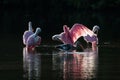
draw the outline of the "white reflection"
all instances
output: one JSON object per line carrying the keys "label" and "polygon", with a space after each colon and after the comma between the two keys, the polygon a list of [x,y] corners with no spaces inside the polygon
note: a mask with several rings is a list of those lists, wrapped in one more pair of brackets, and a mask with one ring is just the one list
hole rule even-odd
{"label": "white reflection", "polygon": [[53,70],[59,70],[57,69],[61,70],[61,71],[63,75],[62,75],[64,80],[77,80],[79,79],[82,80],[80,79],[85,80],[96,79],[98,63],[98,47],[96,51],[92,51],[92,49],[89,49],[88,51],[88,49],[83,52],[74,52],[76,51],[70,52],[65,52],[61,51],[57,53],[58,52],[54,52],[52,53],[56,54],[58,55],[53,55]]}
{"label": "white reflection", "polygon": [[24,48],[23,49],[23,68],[25,73],[24,76],[26,78],[28,78],[28,80],[34,80],[32,79],[36,80],[40,80],[41,70],[41,58],[39,54],[37,53],[35,49],[33,50],[34,49],[29,49],[29,51],[26,47]]}

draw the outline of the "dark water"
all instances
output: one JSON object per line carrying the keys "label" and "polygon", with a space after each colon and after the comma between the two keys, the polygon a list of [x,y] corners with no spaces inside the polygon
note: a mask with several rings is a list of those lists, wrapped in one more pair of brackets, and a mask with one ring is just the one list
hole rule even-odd
{"label": "dark water", "polygon": [[1,50],[0,55],[1,53],[0,60],[0,80],[92,80],[111,80],[109,79],[116,80],[120,80],[120,48],[118,47],[105,46],[101,45],[99,46],[97,51],[95,52],[90,51],[80,52],[76,51],[70,52],[66,52],[58,50],[54,48],[54,45],[42,45],[34,50],[31,50],[29,51],[24,47],[20,45],[18,48],[16,44],[13,44],[13,46],[9,45],[10,46],[2,46],[5,48],[1,48]]}

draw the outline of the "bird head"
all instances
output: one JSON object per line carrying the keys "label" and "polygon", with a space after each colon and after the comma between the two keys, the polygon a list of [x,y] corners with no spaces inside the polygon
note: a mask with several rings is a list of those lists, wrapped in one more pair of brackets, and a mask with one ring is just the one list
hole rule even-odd
{"label": "bird head", "polygon": [[58,34],[53,36],[52,35],[52,40],[60,41],[60,35]]}
{"label": "bird head", "polygon": [[93,26],[93,27],[92,31],[97,34],[98,34],[98,30],[101,28],[97,25]]}
{"label": "bird head", "polygon": [[41,28],[37,27],[35,33],[36,37],[41,31]]}

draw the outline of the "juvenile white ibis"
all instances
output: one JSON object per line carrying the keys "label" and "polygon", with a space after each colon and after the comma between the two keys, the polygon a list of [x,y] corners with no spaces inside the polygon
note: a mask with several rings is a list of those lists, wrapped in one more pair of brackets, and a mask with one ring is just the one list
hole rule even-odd
{"label": "juvenile white ibis", "polygon": [[26,45],[28,48],[33,48],[39,45],[40,45],[41,41],[41,37],[37,35],[41,32],[41,29],[39,28],[37,28],[34,34],[30,35],[27,40]]}
{"label": "juvenile white ibis", "polygon": [[25,31],[23,35],[23,44],[26,45],[26,42],[29,36],[33,34],[34,34],[32,27],[32,23],[33,22],[29,21],[28,26],[28,30]]}
{"label": "juvenile white ibis", "polygon": [[83,36],[86,42],[91,42],[92,43],[92,47],[93,51],[98,42],[97,34],[94,33],[96,30],[97,32],[99,27],[98,26],[96,27],[97,26],[93,27],[93,31],[89,29],[85,26],[81,24],[76,23],[76,24],[73,25],[71,29],[68,29],[70,28],[66,26],[68,25],[64,25],[63,28],[64,32],[61,33],[53,36],[52,37],[53,40],[59,40],[63,42],[65,44],[70,44],[74,46],[76,46],[75,43],[78,39],[79,38]]}

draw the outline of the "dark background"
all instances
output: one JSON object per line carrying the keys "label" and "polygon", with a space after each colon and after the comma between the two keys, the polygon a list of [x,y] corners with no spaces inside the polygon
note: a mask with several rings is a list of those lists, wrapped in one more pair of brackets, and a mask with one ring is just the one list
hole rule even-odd
{"label": "dark background", "polygon": [[[24,31],[28,29],[28,22],[32,20],[33,26],[33,28],[36,29],[36,27],[41,27],[42,31],[39,35],[42,37],[42,43],[44,44],[46,41],[51,44],[51,39],[52,35],[63,32],[63,25],[68,25],[69,27],[73,27],[71,26],[76,23],[80,23],[86,26],[91,29],[94,25],[98,25],[100,26],[100,30],[98,36],[101,43],[105,41],[107,45],[111,42],[115,42],[118,47],[115,46],[111,44],[107,46],[108,45],[102,46],[100,44],[99,51],[98,66],[98,73],[98,80],[110,80],[110,79],[115,80],[115,79],[120,80],[119,73],[120,75],[120,62],[119,64],[120,58],[120,43],[120,33],[119,29],[120,19],[120,0],[32,0],[0,0],[0,80],[19,80],[17,79],[24,80],[20,78],[24,78],[23,61],[24,56],[23,55],[23,49],[26,45],[23,46],[22,40],[22,36],[24,32]],[[52,76],[54,78],[59,80],[58,76],[61,77],[57,73],[61,72],[57,70],[55,71],[51,71],[52,69],[53,63],[52,59],[54,50],[53,47],[37,47],[38,55],[39,56],[41,56],[41,67],[42,72],[41,79],[48,80],[48,77],[50,80]],[[37,57],[36,54],[33,54],[33,57]],[[58,66],[60,61],[56,59],[58,64]],[[56,55],[60,52],[55,51]],[[71,61],[69,55],[69,60],[67,61]],[[55,41],[52,42],[55,43]],[[94,58],[89,58],[92,59]]]}
{"label": "dark background", "polygon": [[91,30],[94,25],[98,25],[100,26],[99,37],[100,41],[104,42],[105,41],[120,41],[119,27],[120,21],[120,11],[119,13],[120,7],[120,0],[0,0],[0,33],[2,37],[11,37],[11,36],[22,40],[22,36],[24,32],[24,31],[28,29],[28,22],[31,21],[32,21],[34,30],[37,27],[41,27],[42,31],[39,35],[44,39],[47,40],[51,40],[51,36],[55,34],[59,33],[63,31],[62,28],[64,24],[68,25],[70,28],[75,23],[79,23],[83,24],[89,28],[90,28]]}

